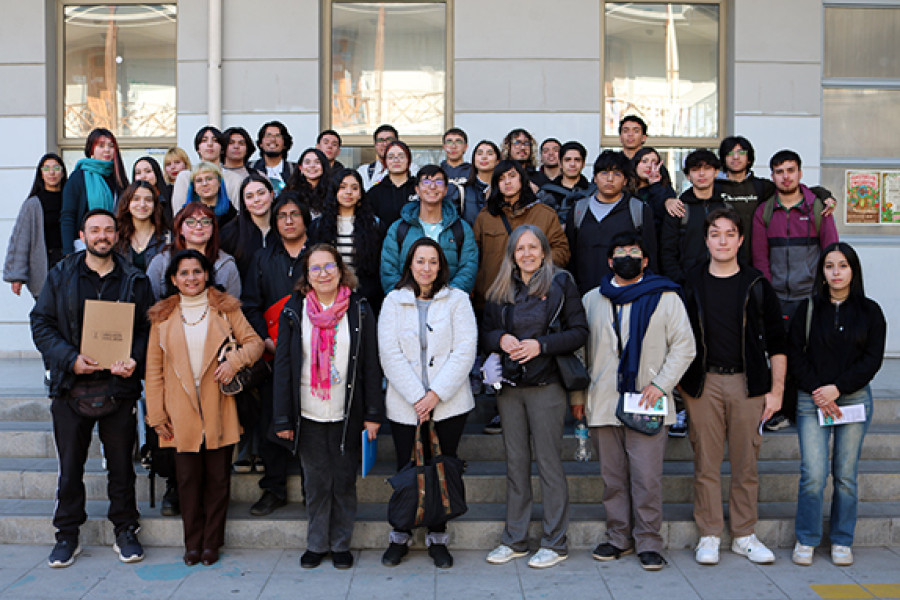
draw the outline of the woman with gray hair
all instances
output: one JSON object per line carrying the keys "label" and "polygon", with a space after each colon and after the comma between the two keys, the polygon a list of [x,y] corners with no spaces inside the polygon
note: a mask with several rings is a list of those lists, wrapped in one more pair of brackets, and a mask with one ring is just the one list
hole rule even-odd
{"label": "woman with gray hair", "polygon": [[[532,498],[530,481],[532,440],[540,479],[543,501],[543,532],[539,551],[527,562],[531,568],[544,568],[556,565],[567,557],[568,491],[561,459],[561,449],[567,395],[561,384],[555,356],[573,352],[586,342],[588,335],[586,316],[574,281],[569,273],[553,265],[549,242],[541,229],[533,225],[521,225],[511,233],[499,273],[487,293],[481,337],[484,350],[500,355],[504,385],[497,399],[507,459],[507,515],[500,545],[488,554],[487,561],[493,564],[502,564],[527,554]],[[560,325],[551,332],[550,324],[557,319]]]}

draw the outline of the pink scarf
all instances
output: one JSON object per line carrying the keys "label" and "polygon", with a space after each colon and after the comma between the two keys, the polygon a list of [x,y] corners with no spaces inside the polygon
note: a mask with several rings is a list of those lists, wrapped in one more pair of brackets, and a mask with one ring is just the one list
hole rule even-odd
{"label": "pink scarf", "polygon": [[313,395],[325,401],[330,400],[331,376],[332,360],[335,354],[335,341],[337,325],[347,311],[349,304],[350,289],[346,286],[340,286],[335,301],[328,309],[323,309],[313,289],[306,295],[306,313],[313,327],[311,334],[311,386]]}

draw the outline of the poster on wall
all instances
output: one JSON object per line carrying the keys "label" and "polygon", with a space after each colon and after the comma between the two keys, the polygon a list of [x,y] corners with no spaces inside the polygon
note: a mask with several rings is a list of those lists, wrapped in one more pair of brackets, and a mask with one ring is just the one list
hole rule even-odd
{"label": "poster on wall", "polygon": [[868,170],[847,170],[845,174],[845,200],[846,204],[845,217],[845,224],[879,224],[881,220],[881,172]]}
{"label": "poster on wall", "polygon": [[881,212],[881,223],[896,224],[900,223],[900,171],[885,171],[881,173],[881,201],[882,205]]}

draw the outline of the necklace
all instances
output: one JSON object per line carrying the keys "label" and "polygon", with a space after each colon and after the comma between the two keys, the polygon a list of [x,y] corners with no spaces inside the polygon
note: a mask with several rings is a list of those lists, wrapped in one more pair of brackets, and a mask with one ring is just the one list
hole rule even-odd
{"label": "necklace", "polygon": [[182,310],[181,319],[184,324],[188,326],[195,326],[202,322],[206,317],[209,310],[209,306],[207,305],[199,319],[193,322],[189,322],[185,317]]}

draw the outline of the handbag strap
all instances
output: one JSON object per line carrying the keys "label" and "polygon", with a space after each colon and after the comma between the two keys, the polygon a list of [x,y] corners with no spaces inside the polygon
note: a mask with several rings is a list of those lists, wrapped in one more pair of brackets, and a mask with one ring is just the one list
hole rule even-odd
{"label": "handbag strap", "polygon": [[[437,475],[441,504],[445,515],[450,515],[451,511],[449,494],[446,482],[446,476],[443,462],[434,460],[441,454],[440,443],[431,419],[428,422],[418,424],[416,432],[416,440],[414,452],[414,458],[416,467],[424,467],[424,446],[422,438],[422,431],[423,425],[428,428],[432,452],[432,457]],[[425,515],[426,486],[425,481],[425,468],[418,468],[417,473],[417,505],[414,525],[419,526],[424,525]]]}

